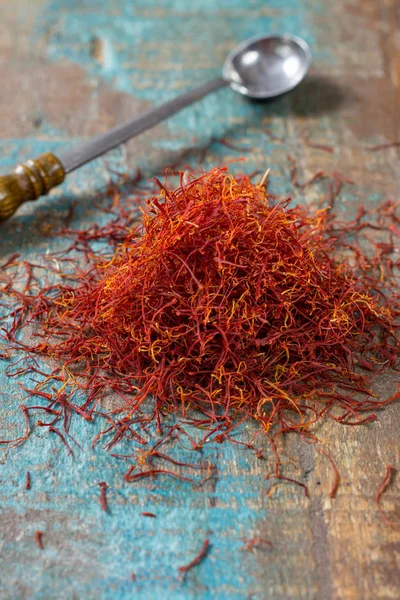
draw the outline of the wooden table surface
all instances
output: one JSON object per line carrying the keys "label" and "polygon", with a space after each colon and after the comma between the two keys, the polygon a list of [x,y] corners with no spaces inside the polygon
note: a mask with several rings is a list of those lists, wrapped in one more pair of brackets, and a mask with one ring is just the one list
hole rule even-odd
{"label": "wooden table surface", "polygon": [[[61,189],[48,198],[31,204],[0,228],[0,261],[17,251],[30,257],[63,243],[41,235],[43,225],[65,217],[74,198],[80,204],[73,224],[84,227],[99,218],[92,201],[109,178],[108,163],[131,173],[140,165],[147,177],[179,159],[185,149],[208,146],[205,167],[237,158],[238,153],[211,140],[222,136],[247,149],[247,164],[231,164],[232,171],[270,168],[273,192],[293,195],[296,201],[312,202],[327,195],[327,188],[315,186],[302,195],[291,187],[287,154],[297,158],[303,180],[321,169],[344,171],[357,185],[344,187],[339,208],[351,216],[360,204],[371,206],[384,199],[400,197],[400,150],[395,148],[370,153],[366,146],[400,140],[400,5],[398,0],[191,0],[32,0],[3,0],[0,5],[0,165],[4,174],[16,161],[86,139],[217,74],[225,53],[240,40],[266,32],[291,32],[305,37],[313,47],[314,65],[308,81],[293,93],[273,103],[250,103],[226,88],[100,160],[71,175]],[[269,499],[266,495],[266,461],[256,461],[245,451],[228,444],[207,448],[203,454],[218,466],[218,482],[196,489],[177,481],[123,483],[126,466],[103,452],[89,449],[94,432],[87,423],[74,423],[74,433],[86,451],[71,458],[58,441],[35,430],[26,444],[0,454],[0,598],[83,599],[297,599],[395,600],[400,598],[400,533],[385,525],[375,505],[375,495],[388,463],[400,467],[399,446],[400,404],[393,404],[379,414],[379,421],[360,427],[344,427],[327,421],[316,431],[340,469],[341,483],[335,500],[328,499],[333,476],[328,460],[314,448],[295,439],[287,441],[288,450],[300,459],[295,474],[310,487],[309,500],[297,486],[281,485]],[[0,428],[4,437],[20,431],[23,425],[18,405],[23,395],[16,381],[5,377],[6,362],[0,368]],[[395,478],[382,499],[383,509],[400,524],[400,477]],[[176,568],[195,556],[205,537],[210,537],[211,553],[180,583]],[[243,552],[242,538],[266,537],[274,544]],[[98,481],[108,482],[110,513],[100,510]],[[394,390],[395,379],[386,377],[378,392],[387,396]],[[335,150],[331,154],[305,144],[307,137],[317,144],[330,144]],[[39,550],[34,541],[34,531],[44,531],[45,550]],[[32,474],[32,490],[24,490],[26,469]],[[144,519],[140,514],[144,509],[157,513],[157,519]]]}

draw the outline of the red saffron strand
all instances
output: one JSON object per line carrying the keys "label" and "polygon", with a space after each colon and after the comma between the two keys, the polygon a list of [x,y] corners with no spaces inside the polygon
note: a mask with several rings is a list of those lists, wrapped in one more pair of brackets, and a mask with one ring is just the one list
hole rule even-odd
{"label": "red saffron strand", "polygon": [[324,171],[319,171],[307,181],[299,186],[302,190],[310,186],[315,182],[326,178],[327,177]]}
{"label": "red saffron strand", "polygon": [[25,488],[26,490],[30,490],[31,488],[31,476],[29,471],[27,471],[26,474],[25,484]]}
{"label": "red saffron strand", "polygon": [[273,133],[269,127],[265,127],[264,130],[264,131],[273,143],[274,142],[283,143],[284,141],[285,140],[281,137],[277,136]]}
{"label": "red saffron strand", "polygon": [[141,513],[141,515],[146,517],[155,518],[157,517],[157,515],[151,512],[145,511]]}
{"label": "red saffron strand", "polygon": [[288,158],[290,165],[290,174],[291,180],[293,187],[298,187],[297,170],[297,163],[294,157],[290,155],[289,154]]}
{"label": "red saffron strand", "polygon": [[334,151],[333,147],[323,144],[321,144],[309,141],[310,140],[305,140],[305,144],[310,147],[316,149],[332,154]]}
{"label": "red saffron strand", "polygon": [[295,479],[291,478],[279,474],[274,476],[280,481],[286,481],[290,483],[293,483],[303,488],[305,497],[309,499],[309,494],[307,485]]}
{"label": "red saffron strand", "polygon": [[[67,449],[69,455],[73,455],[73,453],[72,449],[68,443],[64,435],[58,429],[51,425],[48,427],[49,432],[52,432],[58,435],[59,439],[60,438]],[[38,423],[41,424],[41,422]]]}
{"label": "red saffron strand", "polygon": [[268,540],[264,538],[261,538],[256,537],[248,539],[244,538],[243,540],[244,544],[244,546],[240,549],[246,551],[250,551],[255,547],[259,546],[266,545],[270,547],[273,547],[272,543]]}
{"label": "red saffron strand", "polygon": [[210,543],[209,539],[205,539],[203,543],[202,547],[200,551],[196,557],[186,565],[178,567],[178,571],[183,574],[187,573],[189,571],[195,566],[199,564],[207,555],[210,547]]}
{"label": "red saffron strand", "polygon": [[155,469],[143,472],[135,473],[137,474],[132,474],[132,468],[130,468],[124,478],[128,482],[132,482],[137,480],[161,475],[165,475],[173,477],[177,479],[191,483],[198,484],[199,482],[191,478],[186,477],[177,473],[175,473],[169,470],[163,469]]}
{"label": "red saffron strand", "polygon": [[366,147],[366,150],[374,152],[391,148],[400,148],[400,142],[397,141],[375,145]]}
{"label": "red saffron strand", "polygon": [[43,540],[43,532],[39,530],[36,530],[35,535],[35,540],[38,547],[43,550],[44,549]]}
{"label": "red saffron strand", "polygon": [[214,141],[230,149],[240,152],[248,152],[250,148],[242,147],[238,146],[230,141],[224,138],[215,138]]}
{"label": "red saffron strand", "polygon": [[386,472],[384,477],[376,492],[376,496],[375,500],[379,511],[384,521],[393,529],[397,529],[396,525],[389,519],[383,510],[380,504],[381,497],[386,490],[389,486],[391,482],[393,476],[396,471],[393,465],[389,464],[386,468]]}
{"label": "red saffron strand", "polygon": [[375,414],[371,414],[366,417],[357,421],[348,421],[341,419],[339,421],[341,424],[349,426],[358,426],[364,424],[373,422],[377,420],[377,415]]}
{"label": "red saffron strand", "polygon": [[100,505],[103,511],[107,512],[108,510],[108,506],[107,501],[106,492],[108,488],[108,484],[107,483],[103,481],[104,482],[99,482],[98,484],[100,487],[100,498],[99,496]]}

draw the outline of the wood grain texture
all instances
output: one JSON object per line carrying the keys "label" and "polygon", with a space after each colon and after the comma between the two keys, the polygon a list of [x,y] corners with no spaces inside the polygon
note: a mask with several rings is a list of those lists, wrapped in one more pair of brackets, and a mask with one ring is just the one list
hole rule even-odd
{"label": "wood grain texture", "polygon": [[[304,0],[219,0],[179,0],[45,1],[3,0],[0,6],[0,139],[0,159],[3,174],[23,159],[84,140],[216,74],[228,48],[251,35],[286,31],[304,36],[312,46],[315,64],[308,80],[293,93],[271,104],[251,103],[225,89],[73,175],[53,197],[22,206],[20,214],[0,226],[0,262],[16,252],[32,257],[63,244],[43,235],[43,230],[67,216],[73,199],[79,202],[72,226],[81,227],[103,218],[96,211],[94,200],[108,178],[108,165],[133,172],[139,165],[147,177],[177,161],[189,146],[197,154],[206,146],[205,168],[241,156],[212,140],[221,135],[247,149],[247,170],[271,168],[271,182],[274,192],[293,195],[296,201],[325,203],[329,190],[315,186],[305,193],[291,188],[287,154],[296,156],[302,181],[321,169],[342,171],[356,182],[344,188],[338,208],[348,216],[356,213],[360,203],[370,207],[383,199],[400,197],[400,152],[395,148],[370,153],[370,145],[400,140],[400,6],[397,0]],[[400,404],[380,412],[378,421],[356,429],[325,422],[316,432],[340,469],[341,483],[335,500],[328,497],[333,475],[329,462],[315,447],[288,436],[284,449],[299,462],[289,473],[309,485],[309,500],[299,487],[285,483],[267,497],[265,476],[269,466],[231,444],[205,448],[201,458],[216,463],[219,475],[199,489],[174,481],[139,482],[130,486],[122,482],[126,466],[101,451],[91,452],[94,424],[75,422],[74,435],[86,451],[70,458],[58,440],[35,429],[28,443],[0,455],[0,598],[81,599],[159,599],[394,600],[400,599],[400,533],[384,525],[375,505],[375,494],[389,463],[400,469],[399,442]],[[6,360],[0,366],[0,437],[17,435],[24,427],[17,405],[23,397],[16,381],[5,377]],[[382,499],[382,508],[400,524],[400,476],[396,476]],[[176,569],[196,556],[205,538],[211,539],[209,556],[179,582]],[[243,551],[242,538],[265,537],[274,544]],[[397,386],[395,376],[383,379],[376,387],[381,396],[389,396]],[[107,481],[108,514],[100,509],[98,482]],[[333,154],[309,146],[306,142],[332,145]],[[35,546],[35,530],[43,531],[44,551]],[[31,472],[32,489],[24,490],[26,470]],[[156,520],[141,517],[143,510],[157,514]],[[232,164],[232,170],[243,171],[243,164]]]}

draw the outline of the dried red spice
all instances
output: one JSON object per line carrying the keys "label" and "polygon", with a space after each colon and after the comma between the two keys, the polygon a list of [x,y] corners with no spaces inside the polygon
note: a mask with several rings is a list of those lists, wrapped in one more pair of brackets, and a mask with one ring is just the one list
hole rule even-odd
{"label": "dried red spice", "polygon": [[271,141],[272,142],[284,143],[284,138],[276,135],[269,127],[264,127],[263,131],[265,132]]}
{"label": "dried red spice", "polygon": [[[92,443],[103,439],[110,450],[126,438],[141,447],[147,444],[142,427],[152,422],[164,433],[169,413],[181,419],[180,427],[167,429],[164,438],[186,435],[193,450],[201,448],[206,441],[230,439],[235,426],[250,418],[257,421],[277,460],[273,476],[308,487],[280,473],[278,437],[291,430],[308,437],[310,425],[327,416],[346,426],[367,423],[375,419],[377,410],[399,397],[399,392],[388,399],[376,399],[371,390],[373,375],[397,363],[400,305],[398,286],[399,260],[394,252],[393,231],[399,221],[394,204],[387,203],[373,212],[362,208],[353,220],[346,222],[327,210],[313,211],[267,195],[263,186],[252,184],[248,177],[231,177],[224,167],[198,177],[174,190],[157,180],[160,193],[148,202],[141,224],[133,226],[136,215],[115,186],[110,186],[110,205],[103,210],[114,217],[105,226],[94,225],[84,231],[65,228],[62,233],[73,241],[65,250],[41,257],[42,264],[19,262],[16,255],[1,268],[1,283],[7,318],[3,332],[8,346],[20,352],[18,360],[7,372],[11,377],[29,373],[41,374],[41,382],[22,390],[39,404],[22,407],[26,422],[25,435],[14,440],[2,440],[2,444],[19,444],[29,436],[31,411],[44,411],[52,420],[39,424],[57,435],[71,453],[69,428],[72,416],[104,419],[105,427]],[[149,469],[138,472],[131,465],[125,477],[127,482],[162,475],[198,483],[178,472],[152,466],[151,460],[172,462],[174,469],[188,467],[155,450],[147,456]],[[102,399],[111,390],[120,403],[113,409],[103,409]],[[185,424],[198,426],[205,434],[196,442],[185,431]],[[35,358],[56,360],[62,366],[44,371]],[[346,178],[334,172],[332,194],[338,194]],[[35,328],[33,337],[21,340],[18,333],[28,325]],[[37,269],[49,276],[43,285],[36,275]],[[292,179],[298,187],[295,163],[292,159]],[[385,240],[368,238],[370,230]],[[258,453],[254,443],[245,445]],[[101,242],[105,250],[92,247]],[[337,491],[336,479],[331,494]]]}
{"label": "dried red spice", "polygon": [[196,557],[186,565],[178,567],[178,571],[183,574],[184,574],[191,570],[194,566],[198,565],[206,556],[209,550],[210,544],[210,543],[209,539],[205,539],[203,543],[202,547],[200,551]]}
{"label": "dried red spice", "polygon": [[396,141],[392,142],[390,142],[376,145],[367,147],[366,150],[376,152],[374,151],[378,151],[393,148],[400,148],[400,142]]}
{"label": "dried red spice", "polygon": [[264,538],[261,538],[256,537],[248,539],[245,538],[243,539],[244,545],[240,550],[249,551],[253,550],[253,548],[258,547],[264,546],[273,547],[272,543],[268,540]]}
{"label": "dried red spice", "polygon": [[393,476],[395,472],[395,469],[393,465],[389,464],[386,468],[385,476],[380,484],[376,494],[376,502],[378,509],[381,514],[384,522],[394,529],[398,527],[389,519],[383,510],[380,505],[380,501],[381,497],[390,484]]}
{"label": "dried red spice", "polygon": [[234,143],[224,138],[215,138],[213,141],[222,145],[230,149],[234,150],[238,152],[246,152],[250,149],[249,148],[238,146]]}
{"label": "dried red spice", "polygon": [[109,485],[105,482],[99,482],[98,484],[100,488],[100,505],[103,511],[107,512],[108,508],[107,502],[106,491]]}
{"label": "dried red spice", "polygon": [[31,476],[29,471],[26,472],[25,488],[26,490],[30,490],[31,488]]}
{"label": "dried red spice", "polygon": [[147,517],[152,518],[156,518],[157,516],[157,515],[151,512],[145,511],[141,513],[141,515]]}
{"label": "dried red spice", "polygon": [[[281,475],[279,471],[279,463],[277,460],[275,467],[275,471],[274,476],[281,481],[286,481],[290,483],[293,483],[299,486],[304,490],[304,494],[306,498],[310,497],[309,493],[308,488],[305,484],[295,479]],[[267,479],[271,478],[267,475]],[[270,493],[267,494],[270,495]]]}
{"label": "dried red spice", "polygon": [[35,532],[35,540],[38,547],[43,550],[44,549],[43,542],[43,532],[39,530],[38,530],[36,531]]}
{"label": "dried red spice", "polygon": [[305,139],[305,144],[309,147],[329,153],[333,153],[335,149],[331,146],[324,144],[323,144],[312,142],[308,139],[306,141]]}
{"label": "dried red spice", "polygon": [[125,481],[130,482],[128,483],[149,477],[152,478],[156,476],[163,475],[167,475],[177,479],[191,483],[199,483],[195,480],[184,476],[169,470],[163,469],[155,469],[147,471],[136,473],[131,473],[137,466],[131,466],[125,476]]}

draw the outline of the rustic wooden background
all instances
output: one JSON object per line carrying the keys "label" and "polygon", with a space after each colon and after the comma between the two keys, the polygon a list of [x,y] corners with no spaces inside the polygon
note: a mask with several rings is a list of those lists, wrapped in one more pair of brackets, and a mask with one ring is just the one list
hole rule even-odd
{"label": "rustic wooden background", "polygon": [[[305,37],[313,47],[314,65],[309,79],[297,91],[271,104],[251,103],[224,89],[113,153],[106,159],[122,171],[134,171],[138,164],[148,176],[178,159],[185,149],[209,146],[205,167],[236,158],[239,154],[211,140],[223,135],[246,149],[247,164],[232,164],[233,170],[271,167],[272,190],[309,202],[320,201],[328,191],[323,187],[311,187],[303,197],[291,187],[287,155],[296,156],[303,180],[321,169],[343,171],[357,183],[344,189],[339,207],[350,216],[361,203],[370,206],[383,199],[400,197],[400,149],[368,152],[366,146],[400,140],[400,5],[398,0],[191,0],[31,0],[2,0],[0,7],[0,166],[4,173],[19,160],[86,139],[218,73],[224,54],[236,43],[252,35],[288,31]],[[328,462],[314,447],[288,440],[288,450],[300,460],[295,474],[310,487],[310,500],[296,486],[283,485],[268,499],[265,492],[266,461],[256,461],[239,447],[223,445],[205,450],[204,456],[218,464],[218,482],[199,490],[175,481],[138,482],[134,487],[123,483],[122,476],[127,468],[103,453],[89,450],[93,433],[88,424],[76,423],[75,432],[86,452],[71,459],[57,440],[36,431],[24,446],[0,454],[0,598],[115,599],[210,599],[395,600],[400,598],[400,534],[383,523],[375,504],[375,494],[389,462],[399,468],[400,404],[380,412],[379,421],[356,429],[325,423],[317,432],[339,467],[342,481],[335,500],[328,499],[333,476]],[[60,243],[43,236],[43,228],[66,215],[73,199],[80,201],[74,225],[85,226],[98,218],[92,201],[109,177],[104,158],[72,175],[57,193],[26,208],[0,228],[0,261],[17,251],[30,257]],[[17,406],[22,395],[16,381],[5,378],[5,363],[0,368],[0,430],[9,436],[24,426]],[[195,556],[207,536],[212,545],[208,558],[180,583],[175,569]],[[386,512],[400,524],[400,479],[397,475],[381,501]],[[242,538],[267,537],[274,545],[242,552]],[[109,482],[110,514],[101,511],[98,500],[100,480]],[[388,396],[395,388],[395,378],[382,380],[379,392]],[[308,137],[315,143],[333,145],[333,155],[305,144]],[[34,531],[44,531],[44,551],[35,546]],[[32,473],[32,490],[24,491],[26,469]],[[142,510],[155,511],[158,519],[143,519]]]}

